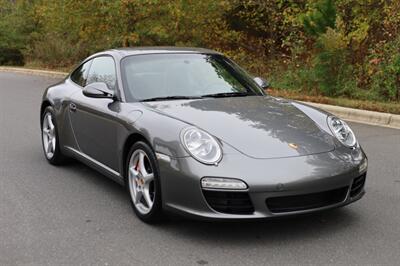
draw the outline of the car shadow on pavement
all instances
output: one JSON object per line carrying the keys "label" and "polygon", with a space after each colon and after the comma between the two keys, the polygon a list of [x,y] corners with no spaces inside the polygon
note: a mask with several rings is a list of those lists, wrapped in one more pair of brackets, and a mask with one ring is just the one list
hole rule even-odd
{"label": "car shadow on pavement", "polygon": [[[306,239],[329,239],[332,235],[337,234],[346,233],[362,221],[361,216],[355,208],[355,204],[342,208],[323,211],[311,214],[306,214],[289,217],[270,219],[223,221],[199,221],[184,217],[173,215],[169,215],[166,221],[153,225],[147,225],[143,224],[144,227],[151,227],[163,234],[171,235],[174,238],[191,239],[205,243],[219,244],[242,245],[245,241],[248,246],[263,244],[284,243],[285,240],[292,241],[303,241]],[[89,186],[96,186],[105,193],[109,193],[108,197],[121,202],[121,207],[130,212],[130,218],[134,220],[138,220],[130,206],[128,194],[124,191],[124,187],[118,184],[99,173],[84,165],[78,162],[73,161],[64,168],[67,171],[71,171],[77,174],[75,177],[87,181]]]}
{"label": "car shadow on pavement", "polygon": [[69,173],[68,177],[72,179],[78,179],[77,181],[81,182],[85,182],[89,186],[96,186],[103,191],[107,193],[110,193],[109,197],[114,197],[118,200],[119,199],[124,201],[128,198],[128,194],[124,192],[125,188],[121,185],[106,176],[86,165],[76,160],[71,159],[64,165],[60,169]]}
{"label": "car shadow on pavement", "polygon": [[189,237],[195,240],[200,241],[214,242],[237,244],[243,244],[243,242],[253,243],[268,242],[282,242],[286,240],[295,241],[302,241],[308,238],[329,239],[331,235],[340,233],[343,230],[347,230],[359,223],[361,219],[356,211],[350,209],[350,207],[330,210],[317,213],[300,215],[289,217],[270,219],[226,221],[219,221],[215,222],[207,221],[197,221],[180,218],[175,217],[168,222],[160,226],[164,230],[168,231],[176,237],[181,236],[187,238]]}

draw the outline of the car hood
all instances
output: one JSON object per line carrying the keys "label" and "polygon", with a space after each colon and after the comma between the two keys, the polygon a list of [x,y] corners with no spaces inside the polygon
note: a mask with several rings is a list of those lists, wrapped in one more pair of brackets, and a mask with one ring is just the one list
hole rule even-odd
{"label": "car hood", "polygon": [[208,132],[225,143],[230,145],[240,152],[250,157],[263,159],[301,156],[332,151],[334,147],[332,136],[323,130],[309,117],[289,101],[267,96],[250,96],[246,97],[214,98],[209,99],[162,101],[145,103],[146,106],[156,111],[198,127]]}

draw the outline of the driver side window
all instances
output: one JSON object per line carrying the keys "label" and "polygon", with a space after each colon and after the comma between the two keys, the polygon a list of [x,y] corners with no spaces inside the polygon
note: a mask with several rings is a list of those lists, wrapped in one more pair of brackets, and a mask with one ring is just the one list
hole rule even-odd
{"label": "driver side window", "polygon": [[115,64],[113,58],[109,56],[100,56],[102,57],[98,57],[94,58],[90,68],[88,76],[87,83],[88,84],[96,82],[102,82],[106,83],[110,90],[115,90],[116,86],[116,77]]}

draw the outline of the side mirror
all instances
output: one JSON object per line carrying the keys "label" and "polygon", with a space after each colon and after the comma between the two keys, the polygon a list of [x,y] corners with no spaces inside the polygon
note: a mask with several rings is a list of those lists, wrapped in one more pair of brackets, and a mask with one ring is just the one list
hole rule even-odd
{"label": "side mirror", "polygon": [[95,82],[88,85],[83,88],[83,94],[88,97],[93,98],[102,98],[115,99],[115,96],[113,91],[109,89],[106,83],[102,82]]}
{"label": "side mirror", "polygon": [[270,84],[264,79],[260,77],[256,77],[253,79],[262,89],[267,90],[265,89],[269,88]]}

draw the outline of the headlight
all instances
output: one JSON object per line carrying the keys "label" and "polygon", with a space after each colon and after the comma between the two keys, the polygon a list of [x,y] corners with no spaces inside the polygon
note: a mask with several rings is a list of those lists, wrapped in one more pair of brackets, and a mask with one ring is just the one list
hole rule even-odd
{"label": "headlight", "polygon": [[203,163],[208,164],[215,164],[219,162],[222,157],[222,153],[221,148],[217,141],[211,135],[204,131],[194,127],[186,128],[182,133],[182,141],[184,146],[189,153],[197,160]]}
{"label": "headlight", "polygon": [[354,147],[357,143],[356,137],[355,136],[353,132],[347,124],[347,123],[336,117],[332,116],[328,117],[328,124],[332,132],[340,142],[344,145],[348,147]]}

